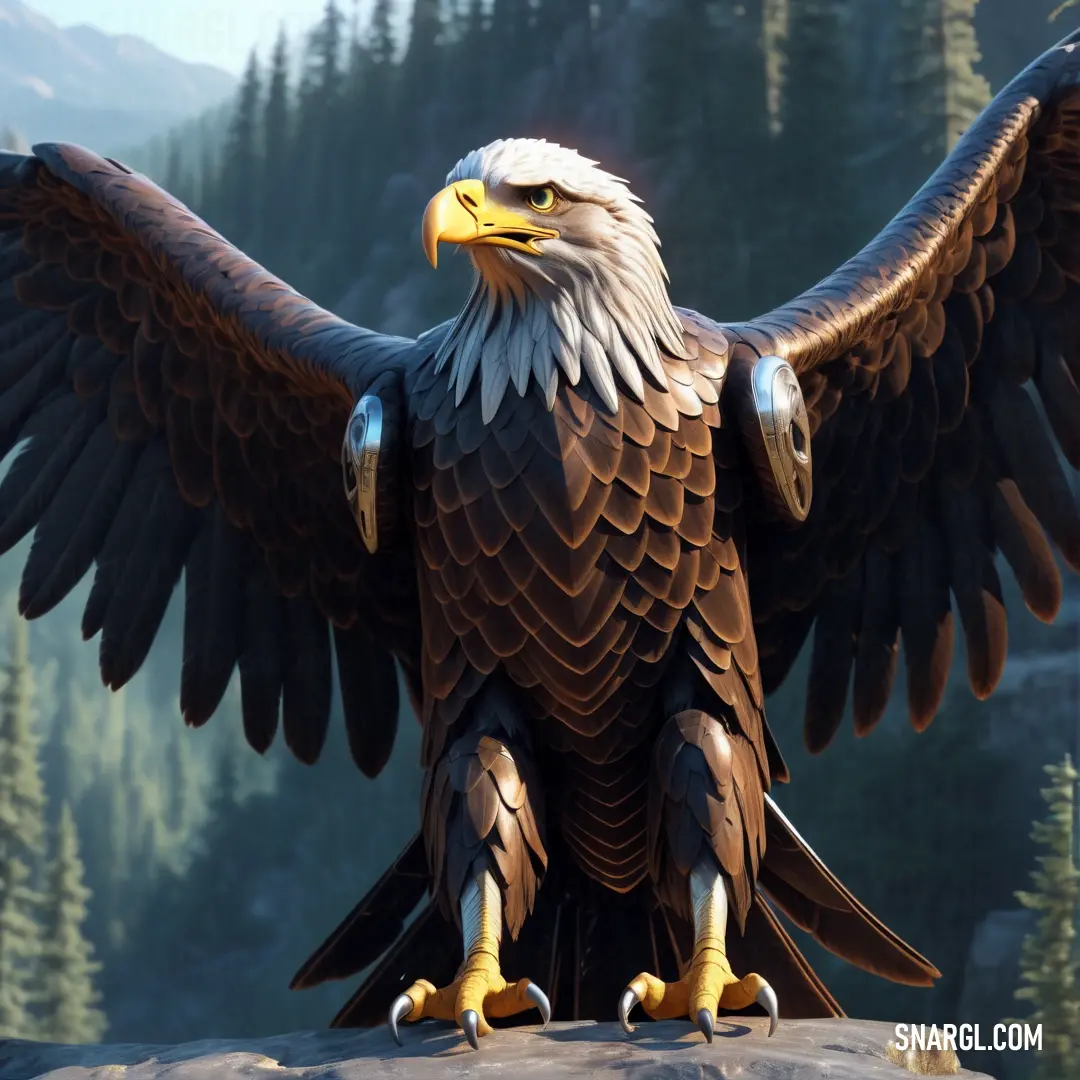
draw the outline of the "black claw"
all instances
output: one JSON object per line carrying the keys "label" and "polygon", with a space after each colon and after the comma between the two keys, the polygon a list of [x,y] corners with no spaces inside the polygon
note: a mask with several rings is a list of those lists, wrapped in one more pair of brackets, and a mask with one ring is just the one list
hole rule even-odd
{"label": "black claw", "polygon": [[712,1013],[706,1008],[702,1008],[697,1015],[697,1025],[704,1035],[708,1043],[711,1044],[713,1040],[714,1028],[714,1021]]}
{"label": "black claw", "polygon": [[479,1020],[478,1013],[474,1010],[469,1009],[464,1011],[462,1015],[462,1028],[469,1044],[475,1050],[479,1050],[478,1026]]}

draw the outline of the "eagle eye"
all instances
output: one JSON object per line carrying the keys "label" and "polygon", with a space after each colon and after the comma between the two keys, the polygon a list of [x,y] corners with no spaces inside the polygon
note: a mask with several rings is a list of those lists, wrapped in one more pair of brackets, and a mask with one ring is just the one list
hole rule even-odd
{"label": "eagle eye", "polygon": [[548,184],[530,189],[526,196],[526,202],[534,210],[545,213],[554,210],[557,200],[557,196],[554,188]]}

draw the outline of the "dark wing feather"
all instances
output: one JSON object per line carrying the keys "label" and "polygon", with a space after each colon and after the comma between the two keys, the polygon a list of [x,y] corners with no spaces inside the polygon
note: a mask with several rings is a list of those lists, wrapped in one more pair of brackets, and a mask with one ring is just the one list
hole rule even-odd
{"label": "dark wing feather", "polygon": [[85,637],[101,632],[101,670],[107,685],[121,687],[143,664],[180,575],[186,579],[181,705],[187,723],[200,726],[216,710],[234,670],[239,667],[246,735],[256,750],[265,751],[281,721],[287,743],[300,760],[314,761],[324,741],[331,700],[331,623],[334,630],[350,745],[364,772],[377,773],[391,752],[398,709],[394,653],[413,669],[418,665],[415,585],[404,555],[366,555],[341,490],[339,449],[352,404],[370,387],[399,381],[423,345],[354,328],[303,298],[250,260],[147,179],[77,147],[47,144],[30,156],[0,154],[0,453],[23,446],[0,486],[0,551],[35,531],[20,590],[20,609],[31,618],[52,609],[96,563],[94,582],[82,621]]}
{"label": "dark wing feather", "polygon": [[750,526],[751,588],[767,691],[781,683],[813,626],[814,637],[805,728],[808,745],[816,751],[829,743],[840,722],[853,681],[855,724],[864,733],[879,720],[890,696],[901,638],[906,656],[909,711],[916,728],[929,724],[940,704],[952,660],[954,606],[966,638],[970,687],[980,699],[993,691],[1003,669],[1007,645],[1006,619],[994,556],[1000,552],[1012,568],[1030,611],[1047,622],[1056,616],[1063,590],[1051,543],[1071,568],[1080,571],[1080,515],[1066,465],[1080,464],[1080,31],[1037,60],[994,99],[919,193],[863,252],[801,297],[753,322],[725,327],[735,362],[775,353],[787,359],[800,377],[810,414],[814,468],[814,502],[807,522],[795,531],[761,519]]}

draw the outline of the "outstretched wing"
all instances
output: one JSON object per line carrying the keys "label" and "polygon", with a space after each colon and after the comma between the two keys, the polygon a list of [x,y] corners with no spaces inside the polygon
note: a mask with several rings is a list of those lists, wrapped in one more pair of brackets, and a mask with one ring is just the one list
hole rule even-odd
{"label": "outstretched wing", "polygon": [[268,747],[281,720],[287,744],[302,761],[314,761],[324,741],[331,706],[332,651],[336,656],[350,743],[359,766],[375,774],[389,755],[397,717],[397,682],[390,653],[412,656],[416,624],[412,577],[396,555],[367,556],[343,494],[339,461],[342,438],[353,404],[367,389],[388,384],[409,360],[413,343],[355,328],[316,306],[259,267],[146,178],[73,145],[36,146],[34,157],[0,153],[0,457],[23,443],[0,487],[0,552],[35,530],[20,589],[20,611],[32,618],[53,608],[97,562],[81,629],[87,638],[99,632],[102,679],[115,689],[132,677],[146,657],[180,574],[186,589],[181,705],[187,723],[202,725],[216,709],[235,668],[239,667],[246,738],[260,752]]}
{"label": "outstretched wing", "polygon": [[1080,524],[1070,466],[1080,463],[1080,31],[1033,63],[989,104],[927,184],[870,245],[819,285],[759,320],[723,328],[744,359],[778,353],[796,369],[809,408],[814,488],[811,515],[799,529],[759,522],[751,532],[751,592],[767,691],[781,683],[812,628],[814,635],[805,723],[806,744],[815,751],[829,743],[841,720],[854,674],[853,707],[856,729],[865,733],[880,719],[892,691],[901,639],[905,650],[910,718],[918,729],[930,723],[941,701],[953,653],[953,600],[966,638],[969,682],[977,697],[989,696],[1002,672],[1007,650],[1006,618],[994,555],[1000,551],[1013,570],[1031,612],[1052,621],[1061,601],[1061,582],[1051,542],[1072,569],[1080,571]]}

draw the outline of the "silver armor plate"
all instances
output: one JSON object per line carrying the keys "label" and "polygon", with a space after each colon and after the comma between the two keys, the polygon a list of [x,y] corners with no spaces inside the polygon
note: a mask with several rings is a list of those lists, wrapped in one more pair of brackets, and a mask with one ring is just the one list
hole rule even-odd
{"label": "silver armor plate", "polygon": [[808,415],[798,378],[789,363],[779,356],[765,356],[760,359],[753,369],[753,393],[768,461],[773,474],[777,495],[782,501],[788,513],[798,522],[805,520],[809,512],[812,496],[811,440]]}
{"label": "silver armor plate", "polygon": [[342,449],[343,482],[347,499],[367,550],[373,554],[378,548],[377,495],[378,462],[383,430],[383,407],[378,396],[368,395],[361,398],[354,408],[347,426]]}

